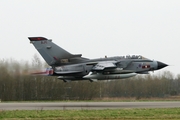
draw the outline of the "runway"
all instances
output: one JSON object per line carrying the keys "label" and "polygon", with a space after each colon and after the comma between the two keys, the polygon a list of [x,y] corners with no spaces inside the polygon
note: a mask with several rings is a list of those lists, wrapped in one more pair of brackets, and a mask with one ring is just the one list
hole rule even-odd
{"label": "runway", "polygon": [[30,102],[18,103],[20,102],[14,103],[16,102],[10,103],[0,103],[0,110],[68,110],[72,109],[77,110],[82,110],[88,109],[86,110],[97,109],[116,109],[133,108],[171,108],[180,107],[180,102],[176,102],[172,101],[174,102]]}

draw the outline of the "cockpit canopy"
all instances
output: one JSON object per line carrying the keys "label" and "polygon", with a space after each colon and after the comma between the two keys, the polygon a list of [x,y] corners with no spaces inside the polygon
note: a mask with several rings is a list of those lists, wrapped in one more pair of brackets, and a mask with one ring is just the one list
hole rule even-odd
{"label": "cockpit canopy", "polygon": [[121,56],[122,58],[129,59],[148,59],[140,55],[127,55],[125,56]]}

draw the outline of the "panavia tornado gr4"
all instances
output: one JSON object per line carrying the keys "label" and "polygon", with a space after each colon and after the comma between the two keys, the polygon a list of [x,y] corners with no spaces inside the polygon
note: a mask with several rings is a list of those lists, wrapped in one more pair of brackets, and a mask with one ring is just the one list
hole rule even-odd
{"label": "panavia tornado gr4", "polygon": [[108,57],[96,59],[91,59],[85,58],[80,54],[72,54],[55,44],[51,40],[44,37],[28,37],[30,41],[41,55],[47,63],[48,65],[52,67],[52,68],[47,70],[47,75],[52,76],[58,76],[57,78],[62,80],[65,82],[70,81],[83,80],[98,81],[96,80],[122,79],[132,77],[138,74],[146,74],[150,71],[158,70],[167,66],[169,66],[166,64],[161,62],[148,59],[143,57],[139,55],[132,55],[113,57]]}

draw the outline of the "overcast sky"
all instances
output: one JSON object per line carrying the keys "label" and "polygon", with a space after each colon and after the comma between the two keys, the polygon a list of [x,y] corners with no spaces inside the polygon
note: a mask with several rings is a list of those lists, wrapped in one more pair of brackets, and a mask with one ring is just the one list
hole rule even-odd
{"label": "overcast sky", "polygon": [[57,44],[71,53],[77,54],[81,53],[84,57],[91,58],[98,58],[106,56],[118,56],[130,54],[139,54],[145,57],[166,63],[173,66],[166,67],[161,71],[167,70],[175,74],[180,73],[180,64],[179,66],[180,58],[180,0],[63,0],[0,0],[0,54],[0,59],[5,58],[13,58],[17,60],[31,60],[34,54],[39,54],[27,38],[31,36],[43,36],[51,39]]}

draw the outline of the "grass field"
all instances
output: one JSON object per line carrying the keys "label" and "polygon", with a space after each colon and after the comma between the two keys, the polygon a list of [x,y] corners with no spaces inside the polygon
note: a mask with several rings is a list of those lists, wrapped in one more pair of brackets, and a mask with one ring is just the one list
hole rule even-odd
{"label": "grass field", "polygon": [[108,120],[113,119],[134,119],[132,120],[139,119],[152,119],[156,120],[161,119],[168,119],[175,120],[180,119],[180,108],[158,108],[156,109],[116,109],[96,110],[53,110],[23,110],[7,111],[3,111],[5,110],[0,111],[0,119],[10,120],[11,119],[15,120],[22,119],[44,119],[42,120],[51,119],[59,119],[57,120],[64,119],[104,119]]}

